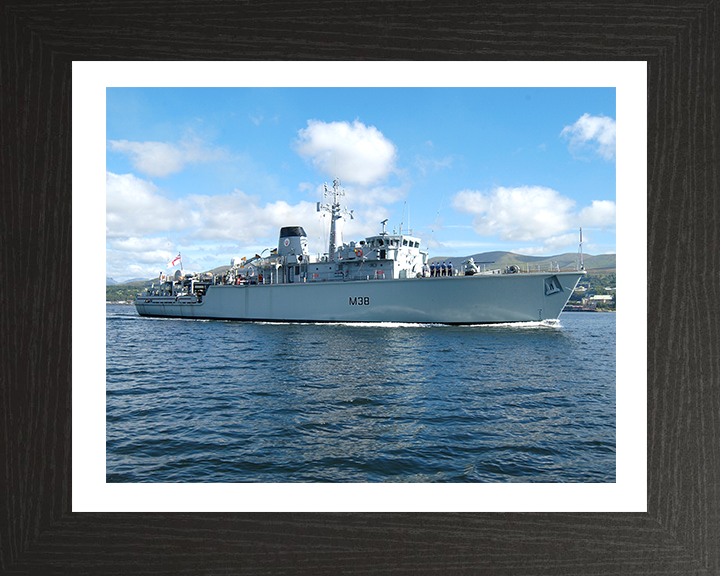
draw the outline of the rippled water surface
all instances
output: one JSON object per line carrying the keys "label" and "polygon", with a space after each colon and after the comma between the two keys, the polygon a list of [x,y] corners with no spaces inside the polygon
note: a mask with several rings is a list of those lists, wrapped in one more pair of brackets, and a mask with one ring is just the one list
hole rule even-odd
{"label": "rippled water surface", "polygon": [[538,323],[463,327],[384,324],[275,324],[140,318],[132,306],[108,305],[106,313],[107,344],[106,413],[107,482],[615,482],[615,315],[611,313],[564,313],[556,327]]}

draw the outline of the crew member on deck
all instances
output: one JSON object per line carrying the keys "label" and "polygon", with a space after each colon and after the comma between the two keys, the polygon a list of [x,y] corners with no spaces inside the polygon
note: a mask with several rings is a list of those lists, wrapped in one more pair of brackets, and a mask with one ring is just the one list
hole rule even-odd
{"label": "crew member on deck", "polygon": [[446,276],[447,270],[446,263],[443,261],[441,265],[441,276]]}
{"label": "crew member on deck", "polygon": [[430,266],[430,278],[435,277],[436,271],[436,266],[434,262],[432,262]]}
{"label": "crew member on deck", "polygon": [[453,267],[452,262],[448,262],[448,276],[453,276]]}

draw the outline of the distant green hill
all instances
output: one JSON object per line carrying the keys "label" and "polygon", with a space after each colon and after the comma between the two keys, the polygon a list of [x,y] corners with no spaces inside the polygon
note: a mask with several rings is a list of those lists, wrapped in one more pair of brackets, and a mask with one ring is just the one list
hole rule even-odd
{"label": "distant green hill", "polygon": [[106,285],[106,302],[113,302],[134,300],[135,296],[151,285],[156,280],[144,280],[127,282],[122,284]]}
{"label": "distant green hill", "polygon": [[[505,268],[506,266],[517,265],[523,270],[545,270],[559,266],[560,270],[575,270],[580,256],[576,253],[568,253],[541,257],[524,255],[501,251],[494,251],[475,254],[464,257],[434,257],[429,259],[430,262],[451,262],[456,269],[471,256],[480,269],[484,265],[489,269]],[[589,271],[594,270],[614,271],[616,266],[616,254],[604,254],[602,255],[584,255],[583,259],[585,268]]]}

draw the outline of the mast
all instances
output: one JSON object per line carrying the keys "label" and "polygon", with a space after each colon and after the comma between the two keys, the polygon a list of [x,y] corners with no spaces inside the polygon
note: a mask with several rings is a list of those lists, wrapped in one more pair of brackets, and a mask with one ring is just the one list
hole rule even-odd
{"label": "mast", "polygon": [[579,247],[580,251],[580,270],[584,270],[583,254],[583,250],[582,227],[580,227],[580,243]]}
{"label": "mast", "polygon": [[349,211],[341,208],[340,198],[345,195],[344,189],[340,188],[340,180],[336,177],[333,181],[333,186],[331,190],[325,182],[323,196],[331,201],[326,204],[317,203],[317,212],[325,211],[331,214],[331,221],[328,251],[328,257],[330,261],[334,261],[338,244],[342,243],[341,233],[337,232],[336,221],[344,216],[348,216],[353,220],[353,211]]}

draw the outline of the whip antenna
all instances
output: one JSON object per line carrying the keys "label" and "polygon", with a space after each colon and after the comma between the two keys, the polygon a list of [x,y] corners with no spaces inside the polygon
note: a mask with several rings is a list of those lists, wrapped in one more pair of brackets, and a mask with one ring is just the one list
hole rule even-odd
{"label": "whip antenna", "polygon": [[442,206],[444,199],[444,194],[441,200],[440,205],[437,213],[435,221],[433,225],[433,229],[431,231],[431,235],[429,240],[428,241],[428,251],[429,249],[429,244],[433,237],[434,232],[434,228],[436,227],[439,216]]}

